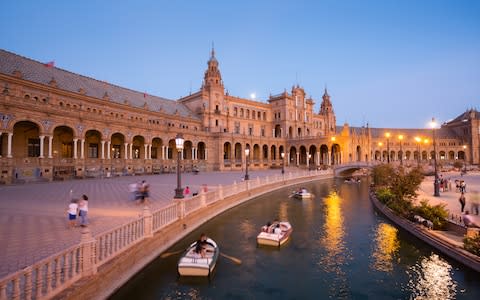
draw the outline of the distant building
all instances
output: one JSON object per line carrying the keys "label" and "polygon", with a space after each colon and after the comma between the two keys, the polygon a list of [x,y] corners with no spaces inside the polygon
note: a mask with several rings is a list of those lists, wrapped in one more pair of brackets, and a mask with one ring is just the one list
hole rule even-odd
{"label": "distant building", "polygon": [[[183,170],[187,172],[194,170],[243,170],[248,162],[250,169],[281,168],[282,164],[292,167],[307,168],[324,168],[334,164],[358,161],[390,161],[396,163],[429,163],[433,157],[432,129],[388,129],[361,127],[337,126],[332,103],[326,89],[322,98],[320,111],[313,112],[315,100],[307,96],[303,88],[297,85],[276,95],[271,95],[266,103],[229,95],[225,90],[218,63],[213,48],[200,90],[176,101],[132,90],[70,72],[5,51],[0,49],[0,162],[1,182],[5,183],[91,177],[175,172],[177,154],[174,137],[181,132],[186,140],[181,156]],[[441,163],[449,164],[457,160],[464,160],[471,164],[479,164],[480,115],[476,110],[472,109],[437,129],[437,157]],[[423,140],[417,143],[413,138],[417,136]],[[245,151],[248,147],[250,151],[247,160]],[[397,139],[402,134],[403,140]]]}

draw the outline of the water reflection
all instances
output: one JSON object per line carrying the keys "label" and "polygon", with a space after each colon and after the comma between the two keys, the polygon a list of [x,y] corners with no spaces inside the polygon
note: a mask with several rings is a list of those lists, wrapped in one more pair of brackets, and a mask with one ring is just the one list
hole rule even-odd
{"label": "water reflection", "polygon": [[397,234],[399,230],[388,224],[384,223],[380,223],[377,228],[374,239],[375,244],[372,255],[374,260],[373,263],[372,268],[379,271],[388,272],[392,271],[394,263],[394,258],[398,251],[400,244]]}
{"label": "water reflection", "polygon": [[319,265],[324,272],[329,273],[334,276],[329,278],[330,284],[329,289],[329,295],[338,298],[345,298],[348,290],[346,275],[343,269],[348,256],[344,238],[345,238],[344,219],[341,208],[341,202],[342,200],[337,193],[333,192],[324,198],[324,204],[325,222],[323,226],[323,234],[320,241],[321,246],[325,251],[324,255],[320,258]]}
{"label": "water reflection", "polygon": [[431,254],[430,257],[425,257],[418,263],[410,268],[407,272],[409,276],[408,288],[410,289],[412,293],[410,299],[455,299],[457,284],[452,277],[452,266],[447,262],[435,254]]}
{"label": "water reflection", "polygon": [[287,202],[281,202],[279,205],[279,207],[278,220],[283,221],[289,221],[288,212],[288,206]]}

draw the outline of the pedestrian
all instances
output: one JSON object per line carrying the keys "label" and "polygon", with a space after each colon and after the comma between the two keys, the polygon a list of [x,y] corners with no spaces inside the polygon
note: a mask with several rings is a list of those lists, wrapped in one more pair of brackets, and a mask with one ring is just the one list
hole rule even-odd
{"label": "pedestrian", "polygon": [[78,200],[73,198],[68,206],[67,213],[68,211],[68,221],[69,219],[68,227],[69,229],[75,227],[76,225],[76,219],[78,212]]}
{"label": "pedestrian", "polygon": [[88,215],[88,198],[85,194],[83,195],[82,196],[79,204],[79,208],[80,226],[82,227],[86,227],[88,224],[87,213]]}
{"label": "pedestrian", "polygon": [[474,190],[471,195],[470,198],[471,206],[471,210],[472,214],[479,215],[480,197],[478,190]]}
{"label": "pedestrian", "polygon": [[145,203],[148,202],[149,194],[149,184],[145,181],[147,180],[143,180],[141,184],[140,192],[141,196],[141,203]]}
{"label": "pedestrian", "polygon": [[461,205],[461,210],[462,214],[464,212],[464,208],[466,203],[466,200],[463,192],[462,192],[460,197],[459,200],[459,201]]}
{"label": "pedestrian", "polygon": [[186,186],[185,190],[184,188],[184,196],[185,198],[189,197],[190,193],[190,191],[189,186]]}

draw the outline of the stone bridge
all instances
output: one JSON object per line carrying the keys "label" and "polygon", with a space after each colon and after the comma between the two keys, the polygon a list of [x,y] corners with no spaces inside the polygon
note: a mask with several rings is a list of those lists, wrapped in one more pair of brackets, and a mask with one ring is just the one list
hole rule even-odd
{"label": "stone bridge", "polygon": [[352,174],[354,172],[361,169],[367,169],[371,170],[376,164],[372,162],[365,162],[360,161],[356,162],[352,162],[344,164],[334,165],[333,168],[335,177],[336,176],[348,176]]}

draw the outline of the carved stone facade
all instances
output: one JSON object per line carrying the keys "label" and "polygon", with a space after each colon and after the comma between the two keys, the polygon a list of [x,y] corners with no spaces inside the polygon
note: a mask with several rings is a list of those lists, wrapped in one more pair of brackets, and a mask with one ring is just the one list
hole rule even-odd
{"label": "carved stone facade", "polygon": [[[337,128],[332,102],[326,89],[322,98],[320,112],[314,112],[314,99],[308,97],[302,87],[294,85],[290,91],[270,96],[267,103],[231,96],[225,90],[218,62],[212,49],[201,89],[193,94],[175,101],[134,91],[56,68],[0,49],[0,121],[0,181],[4,183],[90,177],[176,172],[175,136],[180,133],[185,137],[185,147],[181,154],[183,171],[200,170],[243,170],[247,163],[251,169],[280,168],[284,165],[306,168],[322,168],[334,164],[356,161],[385,160],[388,151],[392,161],[416,162],[419,151],[423,163],[431,160],[432,144],[421,145],[420,152],[412,137],[430,138],[432,131],[424,129],[413,130],[369,128],[350,128],[347,124]],[[470,164],[479,164],[479,113],[472,109],[437,130],[438,159],[450,162],[465,158]],[[402,145],[394,138],[403,134]],[[385,137],[387,130],[391,135],[390,139]],[[244,151],[250,149],[248,158]]]}

